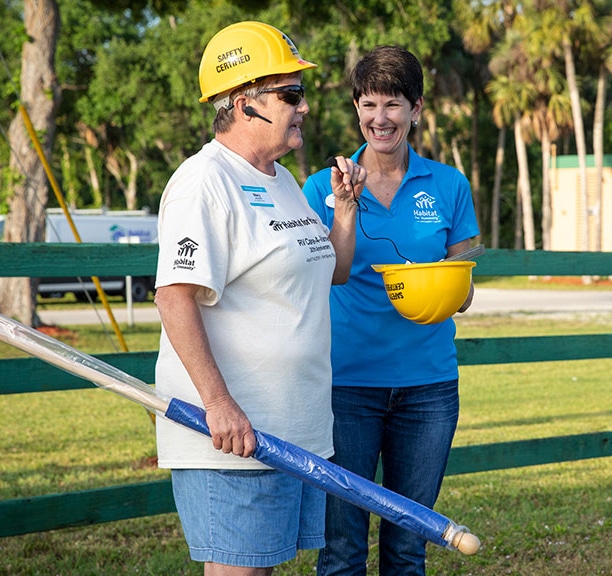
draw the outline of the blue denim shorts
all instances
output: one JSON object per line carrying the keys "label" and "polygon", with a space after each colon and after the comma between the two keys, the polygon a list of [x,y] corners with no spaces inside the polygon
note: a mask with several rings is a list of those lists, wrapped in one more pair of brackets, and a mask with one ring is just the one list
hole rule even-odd
{"label": "blue denim shorts", "polygon": [[271,470],[209,470],[173,469],[172,476],[174,498],[192,560],[244,567],[270,567],[295,558],[297,549],[320,548],[324,546],[325,502],[325,493],[283,473]]}

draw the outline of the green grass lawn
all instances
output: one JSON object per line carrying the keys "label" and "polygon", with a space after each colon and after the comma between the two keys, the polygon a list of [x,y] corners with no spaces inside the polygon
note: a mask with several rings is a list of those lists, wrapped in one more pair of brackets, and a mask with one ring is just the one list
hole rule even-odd
{"label": "green grass lawn", "polygon": [[474,282],[477,287],[503,289],[557,290],[610,290],[612,287],[612,278],[608,277],[590,276],[583,277],[577,276],[558,276],[554,277],[550,276],[538,276],[534,277],[528,276],[497,276],[493,277],[485,276],[474,276]]}
{"label": "green grass lawn", "polygon": [[[446,477],[436,509],[476,533],[484,544],[477,556],[467,557],[431,545],[428,558],[428,576],[482,575],[543,576],[588,576],[612,574],[612,458],[589,460]],[[0,396],[0,498],[7,499],[167,478],[167,473],[152,466],[155,449],[154,427],[144,409],[103,390],[91,390]],[[612,430],[612,360],[601,360],[461,367],[461,414],[455,446]],[[0,575],[120,575],[145,574],[202,575],[201,565],[190,562],[176,514],[169,514],[100,525],[0,539]],[[458,338],[479,337],[611,333],[612,314],[595,318],[489,317],[457,317]],[[66,335],[70,344],[87,352],[112,351],[98,327],[73,326]],[[158,325],[141,325],[124,331],[130,350],[149,350],[157,348]],[[301,552],[296,560],[280,567],[275,573],[284,576],[314,574],[316,552]],[[377,574],[376,518],[372,522],[369,576]],[[16,354],[0,344],[0,358]]]}
{"label": "green grass lawn", "polygon": [[[484,366],[460,366],[461,409],[459,427],[453,445],[459,445],[495,442],[612,430],[612,391],[609,375],[612,371],[612,359],[600,359],[557,362],[504,364]],[[612,327],[612,313],[589,317],[577,316],[549,317],[523,315],[516,317],[468,317],[456,316],[457,338],[543,336],[547,335],[610,334]]]}

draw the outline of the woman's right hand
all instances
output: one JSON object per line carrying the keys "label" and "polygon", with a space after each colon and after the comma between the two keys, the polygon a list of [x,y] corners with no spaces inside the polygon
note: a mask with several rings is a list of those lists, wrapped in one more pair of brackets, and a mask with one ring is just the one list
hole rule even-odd
{"label": "woman's right hand", "polygon": [[331,186],[335,197],[335,201],[345,201],[356,202],[364,188],[367,175],[366,169],[359,164],[348,158],[339,156],[335,158],[336,162],[331,171]]}
{"label": "woman's right hand", "polygon": [[232,453],[237,456],[246,458],[252,456],[256,448],[256,439],[250,421],[235,400],[228,394],[206,403],[206,419],[215,449],[220,450],[227,454]]}
{"label": "woman's right hand", "polygon": [[238,404],[230,394],[211,350],[206,331],[197,303],[197,295],[201,286],[189,284],[175,284],[158,288],[155,299],[164,328],[172,345],[186,369],[206,409],[206,419],[212,438],[213,446],[227,454],[231,453],[245,458],[252,456],[256,447],[256,440],[250,421]]}

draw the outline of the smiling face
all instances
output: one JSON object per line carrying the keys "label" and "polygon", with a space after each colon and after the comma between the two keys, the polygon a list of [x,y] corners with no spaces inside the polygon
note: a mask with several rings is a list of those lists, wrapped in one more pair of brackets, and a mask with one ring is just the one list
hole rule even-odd
{"label": "smiling face", "polygon": [[403,94],[391,95],[373,93],[371,94],[363,94],[354,102],[360,122],[361,131],[368,144],[375,152],[385,154],[392,154],[405,148],[407,136],[410,132],[412,122],[418,120],[422,105],[422,98],[418,99],[413,106]]}
{"label": "smiling face", "polygon": [[351,82],[353,89],[353,99],[359,117],[362,132],[369,145],[367,149],[370,153],[394,154],[396,163],[406,164],[407,148],[405,143],[413,121],[417,121],[423,107],[423,72],[419,61],[415,55],[402,47],[389,45],[376,47],[361,58],[351,73]]}

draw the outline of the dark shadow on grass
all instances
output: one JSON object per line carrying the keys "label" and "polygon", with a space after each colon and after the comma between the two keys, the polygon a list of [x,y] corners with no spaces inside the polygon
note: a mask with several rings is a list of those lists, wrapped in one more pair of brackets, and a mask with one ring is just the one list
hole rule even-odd
{"label": "dark shadow on grass", "polygon": [[514,419],[502,421],[496,421],[467,425],[459,425],[460,430],[479,430],[492,429],[510,426],[527,426],[557,422],[584,419],[606,416],[612,416],[612,410],[606,410],[597,412],[555,415],[546,415],[528,418]]}
{"label": "dark shadow on grass", "polygon": [[[6,500],[16,498],[26,498],[54,494],[103,488],[113,485],[121,485],[128,484],[133,480],[127,480],[123,478],[112,479],[107,477],[100,482],[99,477],[100,473],[106,476],[114,471],[127,471],[134,472],[146,470],[151,472],[150,480],[161,479],[161,473],[156,475],[156,456],[144,455],[137,460],[130,459],[107,462],[100,466],[70,465],[59,465],[51,463],[31,471],[2,472],[3,483],[7,483],[11,496],[0,496],[0,500]],[[27,493],[17,493],[14,487],[21,484],[27,487]],[[47,481],[35,483],[31,481],[30,478],[43,478]],[[67,477],[76,478],[89,478],[86,480],[73,480],[66,482]],[[142,479],[132,481],[142,481]]]}

